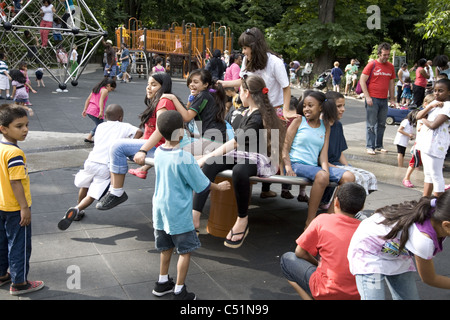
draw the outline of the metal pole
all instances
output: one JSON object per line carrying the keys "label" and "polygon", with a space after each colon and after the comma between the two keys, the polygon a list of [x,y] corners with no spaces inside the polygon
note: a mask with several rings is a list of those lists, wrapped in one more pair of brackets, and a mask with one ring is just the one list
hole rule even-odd
{"label": "metal pole", "polygon": [[[102,38],[99,38],[99,39],[96,44],[82,60],[75,70],[68,76],[71,77],[72,77],[74,73],[77,73],[80,68],[86,60],[88,60],[92,54],[97,48],[100,43],[102,42]],[[68,78],[67,78],[64,83],[68,83],[66,82],[70,79]],[[83,68],[83,71],[86,66],[87,66],[87,62]],[[75,77],[74,79],[76,79]]]}

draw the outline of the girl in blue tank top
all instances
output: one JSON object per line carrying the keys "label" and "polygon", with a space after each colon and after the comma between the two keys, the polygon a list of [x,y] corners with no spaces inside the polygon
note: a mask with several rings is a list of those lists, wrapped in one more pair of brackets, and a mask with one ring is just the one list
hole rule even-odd
{"label": "girl in blue tank top", "polygon": [[323,194],[330,181],[341,184],[347,182],[352,182],[356,179],[353,174],[337,167],[329,167],[328,162],[328,148],[330,131],[329,122],[337,120],[337,110],[334,101],[327,100],[324,93],[317,91],[306,91],[302,100],[299,104],[297,112],[302,116],[295,119],[287,129],[286,138],[283,150],[283,159],[286,171],[286,175],[303,177],[313,181],[308,206],[308,214],[306,222],[306,227],[315,217]]}

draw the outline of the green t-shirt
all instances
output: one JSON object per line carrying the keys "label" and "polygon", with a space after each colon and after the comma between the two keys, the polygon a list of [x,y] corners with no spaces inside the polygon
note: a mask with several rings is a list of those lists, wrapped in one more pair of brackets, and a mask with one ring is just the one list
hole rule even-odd
{"label": "green t-shirt", "polygon": [[358,71],[358,67],[355,63],[355,65],[348,64],[345,69],[346,71],[346,75],[350,76],[351,75],[356,74]]}

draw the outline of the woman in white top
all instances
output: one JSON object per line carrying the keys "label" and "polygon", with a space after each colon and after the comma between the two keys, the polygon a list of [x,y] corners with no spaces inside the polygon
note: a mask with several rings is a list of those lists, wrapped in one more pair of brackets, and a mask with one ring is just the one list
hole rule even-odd
{"label": "woman in white top", "polygon": [[[288,76],[283,61],[278,57],[272,53],[270,51],[262,33],[259,29],[254,27],[245,31],[240,37],[238,42],[242,49],[244,56],[241,67],[240,77],[242,78],[245,75],[260,75],[264,80],[268,89],[268,96],[271,103],[277,110],[277,116],[285,116],[289,110],[291,95],[291,91]],[[239,87],[241,79],[229,81],[218,81],[225,87]]]}
{"label": "woman in white top", "polygon": [[[51,3],[51,0],[44,0],[43,5],[40,10],[41,12],[42,19],[40,23],[40,27],[43,28],[52,28],[53,26],[53,15],[56,11],[54,7]],[[43,49],[44,48],[46,48],[48,44],[48,39],[49,29],[40,29],[41,40]]]}
{"label": "woman in white top", "polygon": [[404,82],[407,77],[410,77],[410,73],[409,72],[407,63],[403,63],[397,74],[398,76],[399,81],[397,83],[397,103],[400,104],[402,95],[403,87]]}
{"label": "woman in white top", "polygon": [[[283,120],[291,117],[290,112],[291,89],[289,79],[283,61],[270,51],[263,34],[258,28],[254,27],[243,32],[239,38],[238,43],[242,48],[242,52],[244,56],[241,67],[240,77],[243,78],[244,75],[257,75],[264,79],[268,90],[268,97],[271,104],[276,110],[277,116]],[[261,196],[262,198],[275,197],[276,193],[270,190],[270,184],[263,182]],[[223,87],[240,87],[241,79],[228,81],[218,80],[217,82],[222,84]]]}

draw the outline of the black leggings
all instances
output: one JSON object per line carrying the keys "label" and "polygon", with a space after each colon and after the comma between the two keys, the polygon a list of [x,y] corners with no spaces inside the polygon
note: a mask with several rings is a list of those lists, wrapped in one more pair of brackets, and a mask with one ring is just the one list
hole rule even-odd
{"label": "black leggings", "polygon": [[[210,159],[215,162],[211,164],[205,164],[202,169],[202,170],[212,183],[219,172],[229,169],[232,169],[232,182],[234,189],[238,210],[238,216],[242,218],[247,217],[251,186],[249,178],[257,174],[257,164],[249,163],[248,160],[239,159],[239,163],[236,163],[235,159],[227,157],[219,157]],[[193,202],[193,210],[202,212],[204,206],[210,192],[203,192],[199,194],[194,193]]]}
{"label": "black leggings", "polygon": [[414,84],[413,87],[413,96],[414,102],[413,102],[418,108],[422,106],[425,95],[425,92],[426,88],[424,87],[418,86]]}

